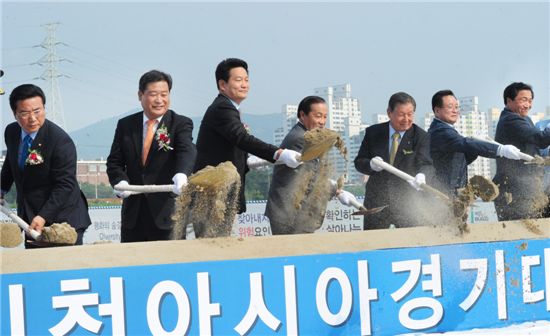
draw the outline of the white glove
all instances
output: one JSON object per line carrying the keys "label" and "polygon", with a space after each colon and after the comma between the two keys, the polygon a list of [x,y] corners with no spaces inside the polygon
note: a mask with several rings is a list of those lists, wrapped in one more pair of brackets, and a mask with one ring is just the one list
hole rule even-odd
{"label": "white glove", "polygon": [[497,156],[503,157],[509,159],[515,160],[519,160],[521,159],[520,155],[521,151],[516,147],[512,145],[500,145],[497,150]]}
{"label": "white glove", "polygon": [[[383,169],[383,168],[375,164],[371,158],[370,164],[370,168],[375,171],[378,172],[382,171]],[[378,159],[382,161],[384,160],[381,157],[377,156],[372,159]]]}
{"label": "white glove", "polygon": [[269,161],[265,160],[253,155],[250,155],[247,159],[247,165],[251,170],[256,169],[267,166],[271,164]]}
{"label": "white glove", "polygon": [[422,173],[418,173],[415,177],[415,179],[407,182],[418,191],[420,191],[423,184],[426,184],[426,178],[424,174]]}
{"label": "white glove", "polygon": [[124,191],[116,190],[118,188],[129,186],[129,184],[127,181],[123,180],[122,180],[114,186],[115,190],[114,189],[114,195],[115,193],[116,197],[123,199],[128,197],[133,194],[131,191]]}
{"label": "white glove", "polygon": [[354,200],[357,204],[357,200],[353,194],[347,191],[343,190],[341,190],[341,192],[337,195],[337,199],[339,200],[342,205],[350,206],[354,205],[352,203]]}
{"label": "white glove", "polygon": [[187,186],[188,182],[188,179],[186,174],[182,173],[176,173],[172,179],[174,183],[172,192],[177,195],[181,195],[183,187]]}
{"label": "white glove", "polygon": [[300,161],[301,155],[299,152],[292,150],[287,149],[283,149],[277,161],[279,163],[285,164],[287,166],[291,168],[297,168],[302,162]]}

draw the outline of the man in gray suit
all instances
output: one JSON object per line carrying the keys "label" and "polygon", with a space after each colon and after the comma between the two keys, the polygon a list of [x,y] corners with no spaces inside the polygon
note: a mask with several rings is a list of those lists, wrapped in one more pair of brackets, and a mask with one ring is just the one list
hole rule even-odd
{"label": "man in gray suit", "polygon": [[[345,205],[350,205],[350,200],[355,198],[352,194],[346,191],[336,189],[335,183],[330,183],[328,177],[330,170],[326,169],[328,162],[322,158],[305,162],[295,170],[282,165],[275,165],[273,171],[265,214],[270,220],[273,235],[282,234],[311,233],[322,225],[326,209],[327,201],[335,195]],[[304,145],[304,136],[305,132],[312,129],[325,127],[328,109],[324,99],[317,96],[307,96],[299,103],[297,116],[299,120],[283,140],[280,147],[302,152]]]}

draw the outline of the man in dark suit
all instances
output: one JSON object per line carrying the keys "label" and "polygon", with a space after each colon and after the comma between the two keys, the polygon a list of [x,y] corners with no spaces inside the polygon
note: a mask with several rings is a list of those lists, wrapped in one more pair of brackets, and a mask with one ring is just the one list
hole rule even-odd
{"label": "man in dark suit", "polygon": [[413,123],[416,103],[413,97],[403,92],[399,92],[392,95],[389,100],[387,112],[390,121],[374,125],[367,128],[358,154],[354,161],[356,169],[360,172],[369,176],[366,186],[364,206],[368,209],[385,205],[390,205],[380,213],[364,217],[364,229],[384,229],[393,224],[397,227],[404,227],[422,225],[422,213],[423,209],[420,205],[425,201],[422,193],[417,192],[403,180],[383,170],[373,163],[371,159],[377,157],[403,171],[411,175],[415,176],[415,180],[410,183],[415,189],[419,189],[421,184],[426,183],[426,175],[433,177],[433,170],[432,161],[429,154],[429,141],[425,131]]}
{"label": "man in dark suit", "polygon": [[174,184],[173,193],[156,193],[132,195],[129,191],[117,192],[118,197],[123,198],[122,213],[121,242],[163,240],[169,239],[173,223],[171,217],[173,213],[176,195],[180,194],[182,189],[187,183],[187,176],[191,173],[196,155],[196,149],[192,142],[192,120],[169,110],[172,79],[170,75],[153,69],[140,77],[138,97],[144,110],[119,120],[115,133],[110,154],[107,160],[107,172],[111,184],[115,187],[129,185]]}
{"label": "man in dark suit", "polygon": [[240,104],[247,98],[249,87],[248,65],[245,61],[234,58],[224,60],[218,64],[215,74],[219,94],[208,108],[202,120],[197,139],[197,159],[193,171],[197,171],[209,165],[214,166],[226,161],[231,161],[236,168],[241,178],[241,187],[239,195],[239,213],[246,212],[245,191],[245,175],[248,171],[247,160],[248,152],[271,162],[277,161],[295,169],[300,163],[298,159],[300,154],[295,151],[286,149],[280,149],[264,142],[250,134],[245,128],[241,120],[239,110]]}
{"label": "man in dark suit", "polygon": [[465,187],[468,180],[467,167],[471,163],[479,156],[491,158],[502,157],[514,160],[520,160],[520,153],[519,149],[512,145],[498,145],[465,137],[459,134],[453,125],[459,120],[459,105],[454,93],[450,90],[442,90],[435,93],[432,99],[432,108],[435,117],[430,126],[428,132],[430,139],[430,152],[435,170],[437,179],[440,187],[451,196],[455,196],[457,189]]}
{"label": "man in dark suit", "polygon": [[[265,212],[270,221],[271,229],[274,235],[282,234],[311,233],[318,229],[322,226],[328,201],[336,195],[342,204],[349,206],[351,199],[355,199],[354,195],[344,190],[336,190],[336,181],[330,181],[326,175],[330,173],[326,167],[327,163],[325,158],[319,158],[306,162],[296,169],[294,169],[281,165],[274,166]],[[317,96],[307,96],[299,103],[297,115],[298,121],[284,138],[281,147],[302,152],[305,141],[304,136],[305,132],[317,128],[324,128],[326,123],[328,108],[324,99]],[[297,206],[295,195],[300,195],[299,206]],[[315,193],[314,190],[326,190],[326,193]],[[305,189],[303,181],[307,182]],[[297,188],[304,188],[304,190],[297,190]]]}
{"label": "man in dark suit", "polygon": [[7,126],[5,132],[5,141],[7,148],[7,153],[1,172],[1,202],[15,181],[17,193],[17,214],[29,224],[31,228],[40,232],[46,226],[56,223],[68,222],[77,232],[77,245],[81,245],[84,232],[91,222],[88,212],[87,202],[78,185],[76,177],[77,158],[75,145],[66,132],[45,117],[45,95],[39,87],[31,84],[24,84],[14,89],[10,96],[10,106],[17,121]]}
{"label": "man in dark suit", "polygon": [[[500,195],[494,200],[499,220],[513,220],[529,218],[540,218],[548,201],[543,190],[544,167],[536,165],[525,165],[523,161],[516,161],[503,158],[497,158],[497,171],[493,181],[499,185]],[[533,123],[528,114],[531,108],[534,94],[531,86],[520,82],[515,82],[506,87],[503,94],[505,107],[501,113],[496,129],[495,140],[502,144],[512,144],[518,148],[524,153],[537,156],[540,150],[550,145],[550,129],[539,130]]]}

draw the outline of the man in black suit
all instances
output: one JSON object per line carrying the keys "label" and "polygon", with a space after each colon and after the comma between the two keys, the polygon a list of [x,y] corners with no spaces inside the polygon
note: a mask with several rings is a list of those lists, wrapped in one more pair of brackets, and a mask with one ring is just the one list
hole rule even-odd
{"label": "man in black suit", "polygon": [[390,97],[387,110],[389,121],[371,126],[366,129],[364,138],[357,156],[354,161],[356,169],[360,172],[369,176],[366,186],[364,206],[368,209],[385,205],[390,205],[380,213],[364,217],[364,229],[384,229],[393,224],[397,227],[415,226],[424,224],[421,219],[423,209],[421,205],[425,201],[422,193],[416,191],[404,181],[378,167],[371,159],[377,157],[403,171],[411,175],[415,176],[415,180],[410,183],[415,189],[419,189],[421,184],[426,182],[426,175],[433,177],[433,170],[432,161],[429,154],[429,141],[425,131],[413,123],[416,103],[413,97],[403,92],[397,92]]}
{"label": "man in black suit", "polygon": [[215,76],[219,94],[208,108],[202,120],[197,139],[197,159],[193,171],[197,171],[209,165],[214,166],[226,161],[231,161],[236,168],[241,178],[241,187],[239,195],[239,213],[246,212],[245,191],[245,174],[249,171],[246,161],[249,153],[271,162],[278,161],[294,169],[300,164],[298,160],[300,153],[287,149],[280,149],[259,139],[248,133],[241,120],[239,110],[240,104],[247,98],[249,87],[248,64],[244,61],[233,57],[220,62],[216,69]]}
{"label": "man in black suit", "polygon": [[67,133],[45,117],[45,95],[39,87],[31,84],[24,84],[14,89],[10,95],[10,106],[17,121],[7,126],[5,132],[5,142],[8,149],[1,173],[1,202],[15,181],[17,193],[17,214],[28,223],[32,229],[40,232],[46,226],[56,223],[68,222],[77,232],[77,245],[81,245],[84,232],[91,222],[88,212],[87,202],[78,185],[76,177],[77,158],[75,145]]}
{"label": "man in black suit", "polygon": [[[499,221],[530,218],[540,218],[548,201],[543,190],[544,167],[537,165],[525,165],[523,161],[516,161],[503,158],[497,158],[497,171],[493,181],[499,186],[500,194],[494,201]],[[550,129],[539,130],[533,123],[528,114],[531,108],[534,95],[532,87],[524,83],[516,82],[506,87],[503,94],[505,107],[501,113],[496,129],[495,140],[502,144],[512,144],[518,148],[524,153],[537,156],[540,150],[550,145]]]}
{"label": "man in black suit", "polygon": [[502,157],[509,159],[516,160],[520,160],[520,153],[519,149],[512,145],[498,145],[465,137],[459,134],[453,125],[459,120],[459,105],[454,93],[450,90],[442,90],[435,93],[432,99],[432,108],[435,117],[430,126],[428,132],[430,139],[430,152],[438,181],[441,188],[451,196],[455,196],[457,189],[465,187],[468,180],[467,166],[471,163],[479,156],[491,158]]}
{"label": "man in black suit", "polygon": [[182,189],[187,183],[187,176],[191,173],[196,155],[196,149],[192,142],[192,120],[169,110],[172,79],[170,75],[153,69],[140,77],[138,97],[144,110],[119,120],[115,133],[110,154],[107,160],[107,172],[111,184],[115,187],[129,185],[174,184],[173,193],[157,193],[133,195],[129,192],[116,192],[118,197],[123,198],[122,213],[121,242],[163,240],[169,239],[173,223],[171,218],[174,208],[175,196],[180,194]]}

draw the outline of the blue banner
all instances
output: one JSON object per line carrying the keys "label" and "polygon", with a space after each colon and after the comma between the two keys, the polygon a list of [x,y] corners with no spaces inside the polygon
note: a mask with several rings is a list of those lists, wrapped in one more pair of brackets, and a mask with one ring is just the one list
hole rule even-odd
{"label": "blue banner", "polygon": [[414,332],[439,332],[477,328],[501,327],[527,321],[550,320],[550,239],[375,250],[350,253],[188,263],[144,266],[86,269],[1,275],[1,335],[151,335],[392,335]]}

